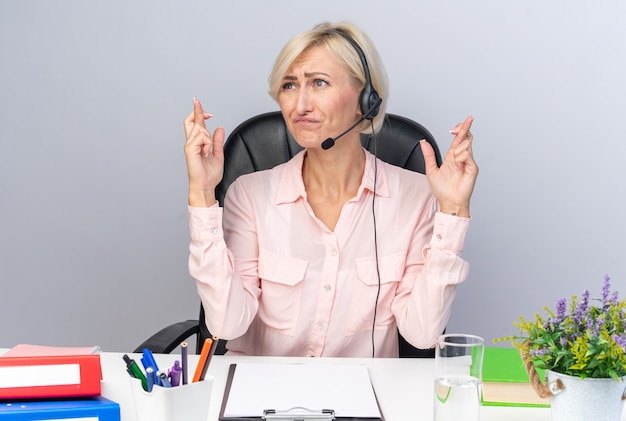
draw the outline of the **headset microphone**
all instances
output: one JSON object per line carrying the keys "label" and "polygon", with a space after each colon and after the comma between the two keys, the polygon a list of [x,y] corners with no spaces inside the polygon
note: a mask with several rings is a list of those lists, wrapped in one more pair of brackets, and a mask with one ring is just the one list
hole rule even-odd
{"label": "headset microphone", "polygon": [[362,122],[367,119],[371,120],[378,114],[382,100],[372,84],[370,72],[365,55],[358,43],[350,36],[346,33],[337,29],[330,29],[328,33],[338,34],[351,44],[359,57],[364,71],[365,81],[365,85],[360,94],[359,103],[362,117],[348,129],[334,138],[329,138],[323,141],[321,145],[322,149],[327,150],[334,146],[336,140],[344,136]]}
{"label": "headset microphone", "polygon": [[345,135],[353,129],[364,120],[373,118],[374,115],[371,115],[373,110],[377,111],[380,106],[382,99],[378,98],[376,103],[374,107],[370,109],[367,113],[363,115],[349,128],[345,131],[333,138],[328,138],[324,141],[323,141],[321,145],[322,149],[327,150],[334,146],[336,140],[337,140]]}

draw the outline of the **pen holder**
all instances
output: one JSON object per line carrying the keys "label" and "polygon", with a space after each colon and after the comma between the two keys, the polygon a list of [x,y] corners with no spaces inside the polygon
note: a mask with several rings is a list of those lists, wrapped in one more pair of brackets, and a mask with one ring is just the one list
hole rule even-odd
{"label": "pen holder", "polygon": [[129,378],[136,410],[137,421],[207,421],[213,378],[212,376],[206,376],[205,380],[175,387],[168,388],[154,385],[152,392],[148,393],[142,388],[141,381],[135,378]]}

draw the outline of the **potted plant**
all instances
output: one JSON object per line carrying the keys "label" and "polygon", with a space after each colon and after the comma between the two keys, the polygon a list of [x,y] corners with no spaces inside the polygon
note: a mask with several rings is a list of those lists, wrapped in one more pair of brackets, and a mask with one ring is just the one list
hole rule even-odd
{"label": "potted plant", "polygon": [[[610,292],[610,278],[605,276],[601,296],[597,298],[591,298],[588,289],[579,297],[572,295],[570,304],[564,299],[558,300],[555,311],[545,307],[546,316],[535,313],[534,319],[526,320],[522,316],[513,324],[521,330],[519,335],[500,338],[495,341],[507,340],[520,350],[532,383],[539,396],[551,398],[552,420],[619,420],[623,409],[626,369],[626,300],[618,300],[618,292]],[[536,368],[546,369],[547,384],[538,379]]]}

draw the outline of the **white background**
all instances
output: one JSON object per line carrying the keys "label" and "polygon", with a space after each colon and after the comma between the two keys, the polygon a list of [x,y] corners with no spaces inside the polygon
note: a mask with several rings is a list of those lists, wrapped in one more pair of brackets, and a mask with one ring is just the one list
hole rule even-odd
{"label": "white background", "polygon": [[472,205],[473,222],[464,254],[472,266],[469,280],[459,288],[448,331],[465,331],[490,339],[515,332],[511,322],[588,288],[598,296],[605,273],[612,277],[614,289],[626,291],[625,208],[626,24],[626,2],[615,0],[513,0],[381,1],[361,0],[300,2],[281,0],[245,1],[0,0],[0,346],[9,347],[22,342],[52,345],[99,345],[106,351],[130,351],[153,332],[171,322],[197,317],[199,301],[187,269],[188,233],[182,123],[196,95],[215,116],[210,125],[223,125],[228,133],[245,118],[277,108],[267,93],[267,77],[279,49],[291,36],[322,21],[351,20],[370,34],[385,61],[392,88],[387,111],[413,118],[430,129],[445,152],[452,138],[447,131],[469,114],[476,114],[474,151],[481,170]]}

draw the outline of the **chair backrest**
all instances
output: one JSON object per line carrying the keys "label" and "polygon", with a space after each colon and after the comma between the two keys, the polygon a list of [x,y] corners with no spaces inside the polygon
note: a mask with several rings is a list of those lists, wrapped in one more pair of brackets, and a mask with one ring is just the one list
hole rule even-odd
{"label": "chair backrest", "polygon": [[[230,135],[225,144],[225,165],[223,181],[216,188],[217,199],[222,206],[227,189],[234,180],[241,175],[271,168],[287,161],[303,149],[289,132],[281,113],[276,111],[254,116],[240,124]],[[441,164],[441,154],[433,136],[424,126],[412,120],[393,114],[387,114],[382,128],[376,134],[376,143],[371,135],[361,135],[361,143],[373,154],[376,147],[376,155],[385,162],[421,173],[425,172],[424,161],[419,143],[420,139],[426,139],[434,148],[438,165]]]}
{"label": "chair backrest", "polygon": [[[303,149],[295,140],[288,130],[282,115],[278,110],[253,117],[240,124],[229,136],[224,146],[225,164],[223,181],[216,187],[216,196],[219,203],[223,205],[227,189],[234,180],[241,175],[271,168],[287,161]],[[375,135],[376,143],[372,135],[361,135],[362,145],[385,162],[421,173],[425,172],[424,160],[419,143],[421,139],[425,139],[432,145],[436,155],[437,164],[441,165],[441,154],[433,136],[424,126],[412,120],[393,114],[386,114],[382,128]],[[411,346],[399,335],[401,357],[433,357],[433,350],[420,350]],[[205,324],[204,312],[201,307],[200,318],[200,336],[205,337],[210,335]],[[225,346],[223,341],[221,347]]]}

